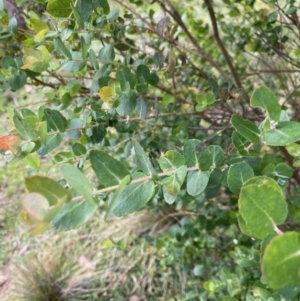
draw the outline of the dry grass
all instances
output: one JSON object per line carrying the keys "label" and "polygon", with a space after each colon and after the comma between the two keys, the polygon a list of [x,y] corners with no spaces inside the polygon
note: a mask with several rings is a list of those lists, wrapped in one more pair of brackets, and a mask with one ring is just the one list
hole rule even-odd
{"label": "dry grass", "polygon": [[143,232],[155,236],[168,230],[169,226],[174,223],[174,217],[142,211],[121,219],[115,219],[109,223],[105,222],[99,213],[87,224],[77,229],[71,231],[58,233],[51,230],[36,238],[28,238],[26,248],[21,255],[12,259],[8,274],[13,280],[9,282],[9,288],[1,300],[18,301],[66,301],[93,300],[97,301],[108,300],[127,300],[131,296],[136,296],[141,300],[166,300],[175,293],[183,293],[186,280],[178,267],[160,267],[159,260],[162,256],[153,244],[148,243],[144,238],[138,238]]}

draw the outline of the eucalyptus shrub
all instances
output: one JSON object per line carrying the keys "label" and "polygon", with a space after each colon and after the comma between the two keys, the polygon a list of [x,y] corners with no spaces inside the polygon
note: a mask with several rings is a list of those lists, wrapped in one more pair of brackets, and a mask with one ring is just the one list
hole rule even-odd
{"label": "eucalyptus shrub", "polygon": [[[297,297],[299,290],[300,242],[297,227],[299,220],[300,147],[299,100],[299,27],[298,8],[295,1],[261,1],[249,0],[214,2],[209,0],[177,2],[168,0],[148,2],[139,1],[77,0],[37,0],[29,5],[19,0],[16,5],[24,5],[27,28],[19,28],[16,17],[8,18],[8,14],[0,0],[1,34],[1,79],[4,89],[19,90],[26,84],[33,86],[40,98],[32,101],[34,109],[23,107],[8,111],[7,115],[13,127],[6,136],[1,137],[2,154],[9,160],[19,158],[28,162],[31,175],[24,180],[28,193],[22,200],[21,220],[32,226],[31,234],[36,235],[51,226],[59,230],[68,230],[79,226],[88,221],[97,210],[105,210],[107,219],[112,215],[121,217],[142,209],[159,210],[166,207],[190,212],[194,218],[183,220],[174,237],[186,235],[195,243],[202,230],[208,231],[219,229],[240,229],[239,239],[234,239],[237,248],[223,246],[224,250],[237,264],[235,268],[223,266],[218,277],[207,279],[203,275],[203,288],[189,299],[205,300],[219,296],[221,300],[290,300]],[[45,163],[60,170],[60,178],[45,177],[40,171]],[[35,2],[46,6],[42,17],[35,12]],[[194,244],[190,249],[191,259],[200,247]],[[194,275],[201,275],[201,265],[194,267]]]}

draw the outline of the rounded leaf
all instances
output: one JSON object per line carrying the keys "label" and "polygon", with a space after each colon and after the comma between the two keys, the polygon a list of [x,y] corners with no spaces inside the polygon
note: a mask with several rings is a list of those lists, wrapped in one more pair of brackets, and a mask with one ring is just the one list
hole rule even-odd
{"label": "rounded leaf", "polygon": [[293,232],[288,232],[274,238],[268,245],[265,251],[262,261],[262,266],[263,274],[269,286],[273,289],[280,289],[290,284],[299,284],[300,280],[299,268],[300,264],[300,238],[299,233]]}
{"label": "rounded leaf", "polygon": [[227,176],[227,181],[229,189],[235,194],[239,194],[241,188],[247,180],[253,177],[254,175],[253,169],[247,164],[247,163],[243,162],[241,163],[237,163],[230,166]]}
{"label": "rounded leaf", "polygon": [[277,225],[281,224],[286,220],[288,212],[287,204],[285,200],[281,189],[273,179],[261,176],[252,178],[246,182],[241,190],[239,201],[239,212],[243,219],[248,233],[244,233],[259,239],[262,239],[269,234],[273,232]]}

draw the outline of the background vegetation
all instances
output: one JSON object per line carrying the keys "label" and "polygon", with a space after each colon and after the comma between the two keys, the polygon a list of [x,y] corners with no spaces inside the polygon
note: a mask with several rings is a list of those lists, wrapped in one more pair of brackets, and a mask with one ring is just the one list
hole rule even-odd
{"label": "background vegetation", "polygon": [[14,276],[12,281],[5,279],[6,297],[15,300],[228,300],[299,300],[299,187],[300,179],[299,42],[300,28],[298,1],[259,1],[251,0],[229,1],[151,1],[66,0],[0,1],[1,113],[1,185],[3,209],[0,213],[2,251],[0,258],[4,273]]}

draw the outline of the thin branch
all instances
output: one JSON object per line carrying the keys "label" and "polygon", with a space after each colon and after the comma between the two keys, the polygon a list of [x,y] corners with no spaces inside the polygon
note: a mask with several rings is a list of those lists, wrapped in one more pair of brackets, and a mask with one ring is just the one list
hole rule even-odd
{"label": "thin branch", "polygon": [[227,79],[229,78],[227,73],[222,69],[220,65],[209,56],[199,44],[199,43],[195,38],[190,32],[182,20],[179,13],[173,5],[169,0],[164,0],[164,1],[170,8],[169,10],[162,1],[158,1],[163,9],[165,11],[173,17],[173,18],[180,27],[194,46],[202,58],[208,61],[223,77]]}
{"label": "thin branch", "polygon": [[212,8],[211,0],[204,0],[206,6],[208,10],[211,21],[214,34],[214,37],[221,51],[230,70],[233,77],[233,80],[236,87],[242,90],[243,94],[243,98],[248,102],[250,102],[250,98],[249,96],[243,87],[241,83],[238,75],[235,68],[232,63],[230,56],[222,41],[220,37],[217,23],[213,7]]}
{"label": "thin branch", "polygon": [[[116,190],[119,186],[120,185],[116,185],[112,186],[101,189],[94,191],[93,195],[95,196],[99,195],[103,193],[110,192]],[[150,176],[147,176],[132,180],[129,184],[133,184],[145,182],[151,180],[153,176],[152,175],[148,175]],[[158,173],[157,176],[159,177],[168,176],[174,174],[174,170],[170,170],[170,171]],[[73,197],[71,201],[76,201],[81,200],[85,197],[81,196]],[[197,166],[187,168],[188,172],[189,171],[199,170],[199,167]]]}

